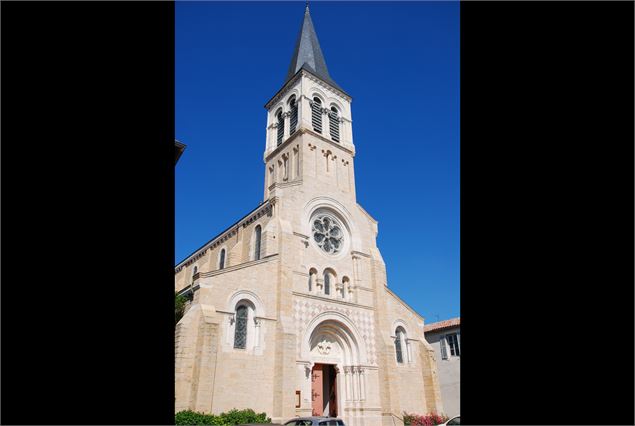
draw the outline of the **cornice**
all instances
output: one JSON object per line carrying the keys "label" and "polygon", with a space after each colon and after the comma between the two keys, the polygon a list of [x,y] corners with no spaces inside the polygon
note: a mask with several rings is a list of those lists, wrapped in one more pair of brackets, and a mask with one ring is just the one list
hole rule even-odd
{"label": "cornice", "polygon": [[269,110],[271,106],[283,97],[287,92],[289,88],[297,82],[300,78],[302,70],[301,70],[285,84],[279,90],[264,106],[265,109]]}
{"label": "cornice", "polygon": [[352,98],[347,94],[331,85],[315,75],[306,70],[302,69],[301,71],[311,80],[315,82],[320,86],[347,100],[345,101],[351,102]]}
{"label": "cornice", "polygon": [[[208,278],[213,277],[245,268],[257,265],[271,261],[275,259],[278,255],[277,253],[270,255],[262,258],[262,259],[245,262],[236,265],[228,266],[222,269],[200,273],[200,278]],[[206,288],[204,283],[202,288]]]}
{"label": "cornice", "polygon": [[267,200],[249,214],[241,219],[233,225],[228,228],[220,234],[209,241],[204,245],[178,264],[175,266],[175,274],[179,273],[183,268],[188,266],[205,255],[209,250],[215,248],[226,241],[237,233],[240,228],[244,228],[254,221],[271,211],[273,205],[272,200]]}
{"label": "cornice", "polygon": [[404,307],[411,311],[412,313],[423,321],[425,321],[424,317],[418,313],[398,296],[393,292],[386,286],[384,288],[388,293],[394,297],[400,302],[402,303]]}
{"label": "cornice", "polygon": [[375,308],[351,302],[319,296],[314,295],[300,292],[293,291],[292,294],[296,296],[304,297],[317,300],[324,302],[328,302],[336,304],[344,305],[370,310],[374,312]]}
{"label": "cornice", "polygon": [[305,69],[300,69],[287,83],[283,85],[281,89],[264,105],[264,108],[268,110],[286,94],[290,87],[294,85],[302,75],[317,83],[320,86],[350,102],[352,101],[352,97],[323,80],[319,77]]}

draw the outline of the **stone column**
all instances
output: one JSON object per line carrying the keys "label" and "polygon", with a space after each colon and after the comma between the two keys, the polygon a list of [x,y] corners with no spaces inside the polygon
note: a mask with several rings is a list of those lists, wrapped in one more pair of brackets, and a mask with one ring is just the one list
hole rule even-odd
{"label": "stone column", "polygon": [[260,337],[261,329],[262,319],[258,318],[254,318],[255,331],[254,336],[254,349],[258,349],[260,346]]}
{"label": "stone column", "polygon": [[365,390],[366,392],[364,368],[360,367],[359,366],[359,371],[360,391],[360,399],[361,401],[365,401]]}
{"label": "stone column", "polygon": [[352,388],[351,384],[352,380],[351,373],[351,367],[349,366],[345,366],[347,367],[344,367],[345,376],[346,394],[346,400],[351,402],[352,398]]}
{"label": "stone column", "polygon": [[360,397],[359,396],[359,380],[358,371],[357,367],[352,367],[351,370],[352,370],[353,386],[353,400],[355,401],[359,401]]}

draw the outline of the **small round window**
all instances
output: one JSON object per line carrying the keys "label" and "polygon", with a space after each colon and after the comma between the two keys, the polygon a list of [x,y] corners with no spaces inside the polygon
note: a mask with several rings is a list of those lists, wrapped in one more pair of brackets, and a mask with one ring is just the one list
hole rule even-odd
{"label": "small round window", "polygon": [[329,254],[337,254],[341,252],[345,243],[345,235],[344,228],[338,219],[337,219],[332,215],[324,213],[315,215],[312,219],[312,236],[316,244],[325,252]]}

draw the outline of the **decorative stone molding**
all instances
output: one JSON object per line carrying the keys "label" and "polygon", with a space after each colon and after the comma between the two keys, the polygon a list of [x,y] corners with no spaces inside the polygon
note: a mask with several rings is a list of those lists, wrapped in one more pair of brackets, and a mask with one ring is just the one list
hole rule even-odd
{"label": "decorative stone molding", "polygon": [[307,71],[303,69],[301,71],[302,75],[307,77],[310,80],[317,84],[320,88],[325,89],[330,92],[341,97],[350,102],[353,99],[345,93],[339,90],[315,76]]}
{"label": "decorative stone molding", "polygon": [[271,214],[272,208],[275,202],[274,200],[267,200],[249,214],[241,219],[238,223],[234,225],[230,228],[224,231],[219,235],[208,242],[205,246],[198,250],[176,266],[175,269],[175,274],[179,273],[185,267],[189,266],[202,257],[210,250],[212,250],[228,240],[238,234],[238,229],[242,226],[243,228],[255,220],[256,220],[265,214]]}
{"label": "decorative stone molding", "polygon": [[331,351],[332,347],[332,342],[329,341],[325,339],[322,340],[322,341],[317,344],[318,352],[323,355],[329,355]]}

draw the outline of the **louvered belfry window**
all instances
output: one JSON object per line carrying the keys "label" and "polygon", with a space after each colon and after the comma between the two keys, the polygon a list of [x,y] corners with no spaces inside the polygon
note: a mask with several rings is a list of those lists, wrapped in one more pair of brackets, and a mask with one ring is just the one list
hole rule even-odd
{"label": "louvered belfry window", "polygon": [[322,133],[322,119],[321,102],[319,98],[315,97],[311,103],[312,113],[312,124],[314,131],[319,132],[317,133]]}
{"label": "louvered belfry window", "polygon": [[298,117],[298,107],[295,98],[292,98],[290,104],[291,109],[290,124],[290,134],[296,133],[295,132],[297,127]]}
{"label": "louvered belfry window", "polygon": [[282,142],[284,134],[284,120],[283,116],[282,111],[279,111],[277,115],[277,146],[279,146]]}
{"label": "louvered belfry window", "polygon": [[341,141],[340,140],[339,129],[339,118],[337,109],[334,106],[329,113],[329,123],[330,133],[331,139],[337,142]]}
{"label": "louvered belfry window", "polygon": [[398,328],[396,332],[395,347],[397,362],[399,363],[403,363],[403,358],[401,342],[402,338],[402,331]]}
{"label": "louvered belfry window", "polygon": [[246,347],[247,335],[248,310],[247,306],[241,305],[236,309],[235,320],[235,329],[234,344],[234,348],[243,349]]}

